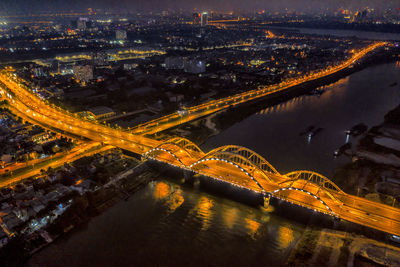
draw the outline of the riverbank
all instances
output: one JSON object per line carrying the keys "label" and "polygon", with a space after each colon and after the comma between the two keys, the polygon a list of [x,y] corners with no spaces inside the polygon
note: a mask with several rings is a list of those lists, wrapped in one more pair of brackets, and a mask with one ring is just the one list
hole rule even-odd
{"label": "riverbank", "polygon": [[395,267],[400,265],[400,248],[359,235],[328,229],[319,230],[311,228],[307,228],[304,232],[301,238],[296,244],[284,266],[286,267],[293,266],[324,266],[328,267],[341,266],[391,266]]}
{"label": "riverbank", "polygon": [[371,200],[400,208],[400,111],[400,105],[385,115],[383,123],[373,127],[363,135],[353,147],[350,145],[344,152],[345,156],[351,158],[352,162],[338,169],[334,176],[335,181],[344,188],[346,192],[353,193]]}
{"label": "riverbank", "polygon": [[353,193],[371,200],[400,208],[400,111],[400,106],[386,114],[384,123],[371,128],[368,132],[364,134],[354,148],[348,148],[345,152],[346,156],[352,158],[352,163],[346,165],[340,168],[334,175],[335,181],[343,185],[346,192]]}
{"label": "riverbank", "polygon": [[310,22],[308,23],[276,23],[267,27],[271,29],[271,30],[275,29],[280,30],[292,31],[301,33],[306,34],[327,35],[343,37],[353,37],[362,39],[379,40],[400,40],[399,30],[399,26],[397,25],[379,24],[381,25],[363,25],[343,23],[335,23],[330,25],[325,23],[314,23]]}
{"label": "riverbank", "polygon": [[[187,138],[199,145],[203,144],[207,139],[221,132],[235,124],[245,119],[255,113],[270,106],[276,105],[297,97],[308,94],[316,88],[327,86],[335,83],[344,78],[370,67],[393,62],[400,60],[400,49],[396,49],[389,53],[388,51],[381,49],[357,63],[354,67],[345,69],[336,73],[320,79],[292,87],[287,90],[258,99],[250,101],[238,106],[229,108],[199,119],[195,121],[172,128],[152,136],[161,136],[165,137],[178,135]],[[214,126],[209,129],[210,122]]]}
{"label": "riverbank", "polygon": [[93,192],[88,193],[76,199],[76,206],[71,207],[64,215],[46,229],[50,238],[49,242],[38,247],[29,252],[24,261],[29,260],[33,255],[59,239],[68,238],[69,235],[79,231],[87,225],[91,219],[99,215],[119,202],[123,200],[125,201],[155,178],[156,174],[143,165],[140,169],[123,178],[118,180],[115,184],[109,184],[102,187]]}
{"label": "riverbank", "polygon": [[[63,238],[68,232],[80,230],[94,217],[99,215],[109,208],[122,200],[126,200],[158,176],[155,171],[148,169],[146,162],[132,163],[133,159],[123,159],[118,153],[112,152],[101,156],[86,157],[74,162],[75,166],[70,165],[62,167],[70,171],[65,172],[66,176],[45,182],[43,177],[38,179],[42,183],[34,182],[34,187],[28,192],[39,192],[48,191],[54,198],[34,216],[30,213],[21,219],[17,226],[13,226],[12,233],[9,237],[6,244],[3,243],[0,252],[0,266],[20,266],[26,260],[58,239]],[[47,172],[49,177],[58,176],[65,170],[49,170]],[[64,193],[55,206],[56,201],[55,196],[62,189]],[[115,166],[108,167],[106,172],[102,172],[101,169],[111,164]],[[20,206],[25,207],[30,200],[25,200]],[[120,172],[107,179],[105,175],[115,173]],[[96,169],[101,170],[100,174],[96,173]],[[53,187],[60,188],[54,192]],[[86,175],[86,179],[78,179]],[[121,171],[124,166],[128,168]]]}

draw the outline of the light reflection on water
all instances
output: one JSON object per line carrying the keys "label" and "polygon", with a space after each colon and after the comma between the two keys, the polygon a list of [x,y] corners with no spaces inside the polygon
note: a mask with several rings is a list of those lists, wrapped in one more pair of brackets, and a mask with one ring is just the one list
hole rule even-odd
{"label": "light reflection on water", "polygon": [[[248,206],[177,182],[179,177],[173,181],[159,180],[151,183],[135,194],[125,202],[121,202],[90,221],[87,227],[71,235],[66,239],[61,239],[32,257],[27,266],[65,266],[184,266],[191,265],[238,266],[263,265],[280,266],[305,228],[294,220],[288,220],[275,214],[274,207],[262,208]],[[326,92],[319,97],[313,96],[304,96],[264,110],[242,121],[207,141],[203,146],[210,149],[226,144],[236,144],[245,146],[256,151],[271,161],[272,165],[282,172],[288,172],[297,169],[312,169],[330,176],[336,166],[343,164],[341,158],[333,160],[333,152],[345,142],[345,131],[361,121],[371,126],[381,122],[385,113],[398,104],[400,96],[397,86],[389,86],[395,82],[400,83],[398,79],[400,63],[377,66],[363,70],[328,87]],[[298,134],[311,125],[323,128],[322,132],[314,137],[310,145],[306,144],[305,137]]]}
{"label": "light reflection on water", "polygon": [[170,194],[169,185],[163,182],[160,182],[156,184],[154,192],[154,198],[157,200],[161,200],[169,196]]}
{"label": "light reflection on water", "polygon": [[238,209],[236,208],[228,208],[224,210],[223,213],[222,217],[223,217],[225,224],[228,228],[229,229],[233,229],[234,225],[235,225],[236,221],[238,218]]}
{"label": "light reflection on water", "polygon": [[173,213],[176,209],[182,205],[184,201],[184,199],[182,195],[182,191],[179,187],[173,186],[170,185],[164,182],[158,182],[155,187],[154,192],[154,199],[158,201],[164,201],[163,203],[167,209],[167,213],[169,214]]}
{"label": "light reflection on water", "polygon": [[170,197],[166,203],[166,204],[169,208],[169,211],[172,212],[176,210],[177,208],[181,206],[184,201],[184,199],[182,195],[182,191],[180,189],[178,190],[173,192],[173,193]]}
{"label": "light reflection on water", "polygon": [[[158,232],[162,232],[163,237],[152,237],[161,242],[170,233],[164,228],[169,228],[174,225],[173,233],[179,232],[181,237],[175,236],[176,242],[186,239],[190,240],[190,244],[187,244],[188,248],[201,246],[210,247],[204,251],[198,251],[206,258],[220,257],[228,262],[236,257],[236,254],[243,256],[243,248],[247,246],[249,258],[245,261],[268,264],[275,263],[280,266],[285,260],[283,255],[287,255],[303,231],[303,227],[294,222],[290,222],[273,214],[274,206],[267,207],[269,208],[249,206],[214,195],[210,195],[198,189],[181,185],[165,180],[154,182],[151,194],[155,201],[167,209],[167,217],[160,221]],[[222,242],[227,248],[221,249],[216,240]],[[260,253],[264,253],[261,258],[254,258]],[[224,250],[230,247],[229,254]],[[185,257],[192,257],[185,253]]]}
{"label": "light reflection on water", "polygon": [[[336,168],[351,161],[345,157],[334,158],[334,152],[347,142],[355,144],[355,138],[351,136],[347,141],[345,132],[361,122],[371,127],[382,123],[385,114],[399,104],[400,94],[399,88],[400,80],[399,63],[390,63],[370,67],[346,77],[333,84],[323,87],[324,93],[320,95],[304,95],[273,106],[268,107],[252,115],[211,137],[201,146],[204,151],[208,151],[216,147],[232,144],[243,146],[255,151],[266,159],[281,173],[286,173],[300,169],[312,170],[320,173],[327,177],[331,178]],[[318,130],[312,136],[308,136],[307,132],[312,128]]]}
{"label": "light reflection on water", "polygon": [[281,249],[285,249],[289,247],[289,246],[294,240],[293,230],[291,228],[284,226],[280,226],[278,232],[278,236],[279,245]]}
{"label": "light reflection on water", "polygon": [[191,265],[206,265],[211,263],[216,266],[255,264],[268,264],[272,266],[281,265],[285,260],[285,256],[304,230],[302,225],[292,222],[273,214],[274,207],[264,208],[245,205],[214,194],[209,194],[191,186],[180,184],[175,180],[158,180],[151,183],[135,194],[126,202],[119,203],[99,216],[92,219],[88,227],[70,235],[66,240],[60,240],[33,256],[27,266],[49,266],[56,261],[58,266],[138,265],[143,266],[155,265],[174,266],[185,266],[191,261],[196,262]]}
{"label": "light reflection on water", "polygon": [[249,231],[249,235],[254,239],[256,238],[256,234],[258,230],[260,227],[260,223],[252,219],[248,218],[244,218],[244,220],[246,223],[246,227]]}
{"label": "light reflection on water", "polygon": [[[268,115],[274,113],[283,113],[290,112],[294,110],[301,104],[314,104],[311,98],[305,97],[297,97],[284,102],[280,103],[261,110],[255,114],[258,115]],[[340,87],[345,89],[349,81],[349,76],[339,80],[333,83],[328,86],[323,86],[322,89],[327,90],[323,92],[324,97],[319,99],[320,105],[323,105],[329,98],[333,92],[328,89],[335,87]],[[345,90],[338,90],[337,94],[345,94]]]}
{"label": "light reflection on water", "polygon": [[202,196],[199,200],[198,204],[197,205],[194,209],[195,213],[196,211],[196,216],[198,216],[202,222],[202,225],[201,230],[205,231],[206,230],[210,227],[210,223],[212,219],[213,212],[212,207],[214,206],[213,201],[205,196]]}

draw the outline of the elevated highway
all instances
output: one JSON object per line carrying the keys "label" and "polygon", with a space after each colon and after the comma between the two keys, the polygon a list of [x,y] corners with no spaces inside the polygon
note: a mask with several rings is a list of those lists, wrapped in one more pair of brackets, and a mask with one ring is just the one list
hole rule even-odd
{"label": "elevated highway", "polygon": [[189,122],[230,107],[234,107],[247,102],[274,95],[281,93],[289,89],[302,84],[335,74],[351,66],[369,53],[378,48],[387,44],[384,42],[378,42],[356,52],[348,59],[340,64],[303,77],[294,78],[284,81],[279,84],[262,87],[224,98],[207,102],[196,106],[190,107],[181,112],[176,112],[141,124],[131,129],[131,132],[137,134],[146,134],[148,135],[163,131],[167,129],[175,127],[181,124]]}
{"label": "elevated highway", "polygon": [[[164,163],[191,173],[195,173],[257,193],[261,194],[266,197],[275,197],[309,209],[392,234],[400,235],[400,209],[374,202],[345,193],[340,188],[327,178],[317,173],[310,171],[297,171],[286,174],[281,174],[265,159],[253,151],[239,146],[223,146],[206,153],[200,149],[197,145],[186,139],[178,137],[162,141],[149,138],[139,134],[111,128],[83,119],[57,107],[51,105],[36,95],[31,89],[24,85],[24,81],[17,77],[11,71],[3,70],[0,74],[0,95],[8,101],[8,105],[23,118],[41,126],[66,134],[77,135],[91,140],[108,144],[139,154],[146,158]],[[234,103],[240,103],[258,97],[256,92],[245,99],[233,97],[228,100],[216,101],[216,105],[230,105]],[[358,58],[375,48],[384,44],[369,46],[363,53],[358,54]],[[208,109],[207,104],[193,108],[200,111]]]}
{"label": "elevated highway", "polygon": [[296,171],[285,174],[279,173],[269,162],[253,151],[239,146],[224,146],[205,153],[198,149],[187,148],[195,146],[187,140],[177,138],[165,142],[159,146],[146,152],[144,157],[166,163],[205,176],[265,195],[284,200],[299,206],[368,227],[392,234],[400,235],[400,209],[378,203],[343,192],[340,188],[327,178],[320,174],[310,171]]}

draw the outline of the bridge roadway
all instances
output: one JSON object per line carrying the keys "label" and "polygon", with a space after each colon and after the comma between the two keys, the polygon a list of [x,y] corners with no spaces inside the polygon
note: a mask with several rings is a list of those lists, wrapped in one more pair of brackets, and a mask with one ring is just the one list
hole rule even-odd
{"label": "bridge roadway", "polygon": [[[191,153],[192,157],[182,149],[173,149],[171,145],[168,149],[163,150],[159,149],[155,149],[148,151],[145,157],[195,172],[202,175],[233,184],[238,187],[263,194],[267,193],[275,197],[292,203],[310,209],[346,220],[358,224],[392,234],[400,235],[400,209],[367,200],[344,192],[331,181],[319,174],[307,171],[299,171],[283,175],[278,173],[272,173],[261,169],[250,164],[241,163],[231,164],[238,161],[229,160],[225,161],[224,157],[213,155],[213,152],[205,153]],[[294,179],[290,178],[298,176],[304,176]],[[264,176],[268,176],[267,180]]]}
{"label": "bridge roadway", "polygon": [[39,125],[57,130],[64,134],[67,133],[84,137],[94,141],[102,142],[134,152],[148,158],[160,161],[188,171],[200,174],[229,183],[235,186],[266,195],[270,195],[301,206],[362,225],[400,236],[400,210],[392,207],[347,194],[328,179],[319,174],[308,171],[298,171],[287,174],[281,174],[267,161],[259,155],[248,149],[236,146],[229,146],[217,148],[207,153],[203,151],[190,141],[179,137],[164,141],[156,140],[124,131],[110,128],[91,121],[85,120],[57,107],[52,106],[40,98],[24,85],[24,82],[9,71],[3,70],[0,74],[0,95],[8,100],[10,106],[15,110],[20,112],[20,116]]}
{"label": "bridge roadway", "polygon": [[131,129],[131,132],[137,134],[145,134],[150,135],[200,118],[224,109],[242,104],[246,102],[282,92],[296,86],[334,74],[351,66],[356,62],[372,51],[387,44],[384,42],[377,42],[355,53],[347,60],[336,66],[328,68],[304,77],[301,77],[284,81],[280,84],[268,86],[248,91],[224,98],[207,102],[203,104],[185,109],[185,114],[176,112],[139,125]]}

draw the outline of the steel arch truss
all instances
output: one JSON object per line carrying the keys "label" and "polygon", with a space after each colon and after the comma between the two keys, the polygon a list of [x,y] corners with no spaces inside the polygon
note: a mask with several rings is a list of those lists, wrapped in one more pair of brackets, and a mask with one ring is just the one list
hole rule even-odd
{"label": "steel arch truss", "polygon": [[267,172],[271,173],[275,175],[280,175],[278,171],[264,158],[255,152],[247,148],[239,146],[231,145],[220,147],[207,153],[206,157],[213,155],[223,154],[236,155],[239,161],[238,163],[244,159],[243,163],[248,166],[253,166],[263,171],[263,172]]}
{"label": "steel arch truss", "polygon": [[150,150],[143,154],[143,157],[146,158],[150,158],[158,160],[158,159],[155,154],[159,152],[163,152],[168,154],[170,155],[184,167],[186,168],[187,167],[176,154],[172,151],[168,149],[160,147],[157,147]]}
{"label": "steel arch truss", "polygon": [[206,162],[212,161],[223,162],[231,165],[237,168],[255,182],[259,188],[260,188],[263,193],[267,193],[266,192],[262,186],[257,180],[254,176],[245,169],[239,165],[232,161],[231,161],[224,159],[213,157],[209,158],[205,158],[198,161],[190,165],[189,167],[191,170],[201,172],[200,170],[196,168],[196,166]]}
{"label": "steel arch truss", "polygon": [[208,153],[205,157],[201,159],[197,162],[191,165],[190,167],[194,167],[199,163],[206,161],[210,161],[207,159],[220,159],[221,162],[224,162],[237,165],[241,167],[239,168],[245,170],[245,174],[249,173],[252,177],[256,177],[256,172],[260,174],[265,179],[271,182],[274,182],[271,178],[269,173],[261,169],[256,165],[243,156],[229,152],[225,151],[217,151],[212,153]]}
{"label": "steel arch truss", "polygon": [[194,154],[192,150],[189,150],[184,147],[180,146],[180,145],[173,142],[167,142],[163,143],[156,147],[161,148],[159,147],[165,148],[171,151],[178,152],[183,152],[189,156],[191,158],[195,157],[194,156],[193,154]]}
{"label": "steel arch truss", "polygon": [[162,143],[156,147],[146,152],[143,156],[146,158],[152,157],[151,158],[157,159],[156,153],[163,152],[167,153],[173,156],[184,168],[188,167],[182,161],[181,157],[177,155],[181,153],[185,153],[189,158],[196,159],[195,154],[203,156],[204,154],[199,147],[192,142],[184,138],[174,137]]}
{"label": "steel arch truss", "polygon": [[291,172],[285,175],[285,176],[289,178],[290,179],[281,183],[283,183],[294,182],[298,180],[305,180],[312,183],[317,185],[322,188],[331,192],[333,192],[341,194],[345,194],[336,184],[324,176],[318,173],[310,171],[303,170],[301,171],[297,171]]}
{"label": "steel arch truss", "polygon": [[205,154],[196,144],[189,140],[185,138],[179,137],[175,137],[165,141],[165,143],[172,143],[177,145],[181,148],[186,150],[187,151],[193,151],[200,154]]}
{"label": "steel arch truss", "polygon": [[290,190],[295,191],[299,191],[307,194],[313,197],[319,201],[320,203],[324,205],[324,206],[328,211],[331,215],[335,215],[335,214],[332,209],[328,206],[324,200],[317,195],[306,190],[294,187],[285,187],[276,190],[270,193],[271,194],[276,196],[276,193],[283,191]]}

